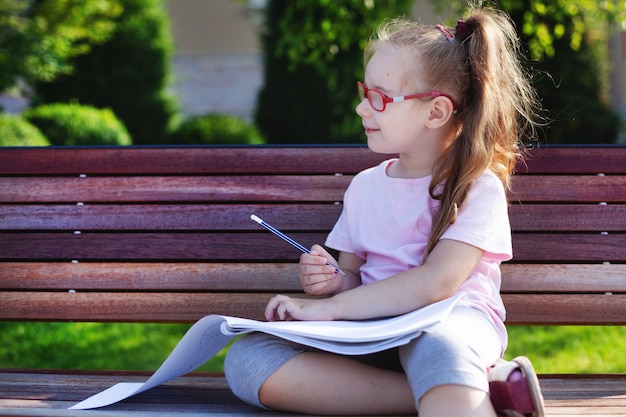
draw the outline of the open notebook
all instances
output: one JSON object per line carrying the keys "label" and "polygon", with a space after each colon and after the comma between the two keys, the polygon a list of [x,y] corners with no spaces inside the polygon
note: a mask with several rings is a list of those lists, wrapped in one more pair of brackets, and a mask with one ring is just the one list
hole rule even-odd
{"label": "open notebook", "polygon": [[372,353],[404,345],[424,332],[428,332],[444,319],[462,297],[458,295],[403,315],[391,318],[361,321],[298,321],[264,322],[228,316],[210,315],[201,319],[190,328],[156,372],[145,383],[119,383],[69,408],[72,409],[90,409],[110,405],[157,386],[194,370],[201,366],[230,342],[235,336],[256,331],[268,333],[294,342],[331,352],[347,355],[359,355]]}

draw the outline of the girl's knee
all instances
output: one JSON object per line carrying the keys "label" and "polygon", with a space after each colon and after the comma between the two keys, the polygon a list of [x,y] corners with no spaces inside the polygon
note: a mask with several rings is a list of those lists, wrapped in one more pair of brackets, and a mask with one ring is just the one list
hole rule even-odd
{"label": "girl's knee", "polygon": [[249,352],[254,343],[251,337],[247,336],[237,339],[228,349],[224,362],[224,372],[226,376],[241,369],[243,364],[249,356]]}
{"label": "girl's knee", "polygon": [[224,374],[232,392],[239,398],[247,403],[259,407],[263,407],[258,399],[258,387],[260,383],[250,376],[258,374],[258,370],[253,368],[260,365],[260,361],[255,363],[254,347],[258,344],[258,338],[256,334],[249,334],[235,341],[228,350],[224,363]]}
{"label": "girl's knee", "polygon": [[259,399],[259,390],[268,377],[278,369],[283,364],[301,351],[285,340],[261,333],[252,333],[239,339],[230,347],[224,362],[224,373],[231,390],[237,397],[250,404],[261,408],[265,408]]}
{"label": "girl's knee", "polygon": [[444,385],[460,385],[486,391],[487,385],[486,364],[484,367],[480,356],[470,344],[460,343],[448,334],[434,334],[425,334],[400,349],[400,359],[418,406],[420,400],[425,393],[436,387]]}

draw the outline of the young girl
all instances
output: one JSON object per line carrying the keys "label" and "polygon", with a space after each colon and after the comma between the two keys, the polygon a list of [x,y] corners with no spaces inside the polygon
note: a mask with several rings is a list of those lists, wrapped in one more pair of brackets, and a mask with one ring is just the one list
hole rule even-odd
{"label": "young girl", "polygon": [[[225,374],[234,393],[247,402],[263,408],[311,414],[418,414],[422,417],[517,415],[543,415],[543,403],[534,371],[525,357],[508,363],[499,359],[506,348],[505,311],[500,295],[500,263],[513,257],[505,191],[519,153],[518,141],[527,126],[532,131],[536,105],[535,94],[519,62],[516,33],[508,17],[492,9],[474,9],[455,29],[396,21],[384,24],[366,50],[365,82],[357,84],[361,101],[355,110],[362,120],[369,148],[375,152],[400,156],[357,174],[345,194],[342,214],[325,244],[339,251],[337,260],[318,244],[301,257],[299,267],[300,280],[306,293],[323,297],[302,300],[278,294],[268,302],[265,313],[267,320],[357,320],[400,315],[463,292],[465,297],[440,326],[399,348],[363,357],[343,356],[318,351],[260,333],[245,336],[231,347],[225,363]],[[325,263],[339,264],[345,275]]]}

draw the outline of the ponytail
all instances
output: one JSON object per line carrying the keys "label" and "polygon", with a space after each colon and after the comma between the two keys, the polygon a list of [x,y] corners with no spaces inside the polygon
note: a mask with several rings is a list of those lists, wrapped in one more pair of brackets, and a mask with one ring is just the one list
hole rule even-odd
{"label": "ponytail", "polygon": [[536,117],[535,108],[539,106],[535,91],[521,65],[518,39],[513,24],[504,13],[490,9],[477,9],[470,12],[464,21],[459,21],[454,34],[454,40],[450,43],[449,32],[442,31],[451,48],[456,48],[458,54],[465,57],[460,76],[460,106],[456,128],[457,132],[447,151],[436,166],[429,191],[432,197],[439,201],[439,209],[434,218],[432,230],[426,250],[426,257],[430,253],[449,225],[454,223],[474,181],[487,169],[491,169],[498,177],[506,188],[510,188],[510,179],[518,158],[521,157],[519,143],[524,135],[533,136]]}

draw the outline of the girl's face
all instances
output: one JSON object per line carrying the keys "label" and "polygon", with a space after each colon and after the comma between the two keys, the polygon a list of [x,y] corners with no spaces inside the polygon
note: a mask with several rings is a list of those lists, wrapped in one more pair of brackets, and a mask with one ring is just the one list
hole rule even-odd
{"label": "girl's face", "polygon": [[[387,103],[385,110],[381,112],[374,110],[365,97],[356,108],[356,112],[362,119],[363,126],[368,140],[368,147],[375,152],[389,154],[399,153],[402,159],[403,154],[416,158],[423,164],[430,164],[430,169],[444,147],[441,135],[426,127],[430,112],[431,100],[414,99],[393,103]],[[369,88],[380,90],[389,97],[401,96],[428,91],[425,86],[419,86],[419,71],[412,67],[416,65],[402,50],[395,50],[384,44],[371,58],[366,66],[364,83]]]}

